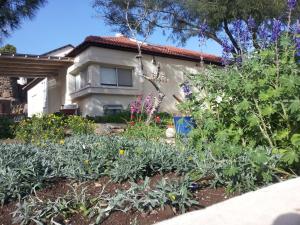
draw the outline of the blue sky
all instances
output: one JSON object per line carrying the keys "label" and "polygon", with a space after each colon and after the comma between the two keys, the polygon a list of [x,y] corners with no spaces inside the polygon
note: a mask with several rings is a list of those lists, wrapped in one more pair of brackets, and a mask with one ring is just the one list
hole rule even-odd
{"label": "blue sky", "polygon": [[[43,53],[70,43],[75,46],[82,42],[86,36],[90,35],[109,36],[114,36],[116,32],[112,31],[112,28],[105,25],[102,18],[96,15],[96,11],[92,8],[92,4],[90,0],[48,0],[47,4],[37,12],[36,17],[32,20],[27,20],[23,21],[21,28],[13,32],[11,36],[4,41],[4,44],[12,44],[16,46],[19,53],[41,54]],[[221,49],[217,44],[212,41],[208,41],[205,46],[199,47],[199,43],[197,38],[192,38],[186,44],[184,48],[206,52],[219,55],[221,54]],[[171,41],[173,40],[168,40],[167,36],[163,36],[161,31],[157,31],[146,41],[148,42],[158,44],[177,45]]]}

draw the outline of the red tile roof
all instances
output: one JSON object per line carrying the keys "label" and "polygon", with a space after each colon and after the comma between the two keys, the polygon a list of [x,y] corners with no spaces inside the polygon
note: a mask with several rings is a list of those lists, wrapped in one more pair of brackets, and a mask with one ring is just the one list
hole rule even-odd
{"label": "red tile roof", "polygon": [[[221,63],[221,58],[217,56],[213,55],[185,49],[175,47],[171,46],[166,46],[150,44],[143,44],[141,48],[143,53],[145,54],[161,56],[165,57],[181,59],[191,61],[199,62],[202,56],[204,61],[208,63],[219,64]],[[137,52],[137,46],[136,41],[123,36],[117,37],[108,37],[92,36],[88,36],[83,42],[67,55],[69,57],[74,57],[79,54],[86,49],[91,46],[96,46],[105,48],[116,49],[126,51]]]}

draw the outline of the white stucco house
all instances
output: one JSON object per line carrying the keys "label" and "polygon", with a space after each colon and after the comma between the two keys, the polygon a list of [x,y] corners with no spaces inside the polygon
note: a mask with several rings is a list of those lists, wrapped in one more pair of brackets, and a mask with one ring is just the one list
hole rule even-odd
{"label": "white stucco house", "polygon": [[[55,74],[42,76],[36,79],[26,86],[28,93],[28,116],[40,113],[53,113],[58,111],[63,107],[78,106],[83,116],[97,116],[123,109],[127,109],[131,101],[136,99],[139,96],[145,96],[152,93],[156,93],[151,84],[143,78],[136,74],[138,62],[136,57],[137,53],[136,41],[120,35],[113,37],[88,36],[83,43],[75,47],[68,45],[44,54],[43,57],[48,57],[50,60],[54,58],[58,60],[62,57],[70,59],[73,62],[59,68]],[[183,100],[184,96],[180,86],[186,79],[185,74],[197,73],[201,66],[201,58],[205,64],[210,64],[221,65],[221,59],[216,56],[203,53],[174,47],[149,44],[144,44],[142,47],[144,66],[144,70],[149,73],[155,72],[155,63],[160,62],[161,70],[166,76],[169,81],[160,85],[166,96],[160,110],[172,113],[177,113],[176,105],[178,98]]]}

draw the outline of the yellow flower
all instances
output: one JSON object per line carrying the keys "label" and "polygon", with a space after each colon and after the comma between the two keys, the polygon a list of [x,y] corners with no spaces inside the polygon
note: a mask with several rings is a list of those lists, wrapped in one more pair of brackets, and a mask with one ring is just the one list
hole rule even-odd
{"label": "yellow flower", "polygon": [[189,156],[188,159],[188,161],[192,161],[193,160],[192,156]]}
{"label": "yellow flower", "polygon": [[169,197],[171,201],[175,201],[176,200],[176,196],[175,195],[170,193],[169,196]]}
{"label": "yellow flower", "polygon": [[62,145],[66,142],[62,139],[62,141],[61,139],[59,143]]}
{"label": "yellow flower", "polygon": [[119,153],[120,155],[124,155],[125,154],[125,150],[121,149],[120,148]]}
{"label": "yellow flower", "polygon": [[87,165],[89,164],[89,160],[84,160],[84,164]]}

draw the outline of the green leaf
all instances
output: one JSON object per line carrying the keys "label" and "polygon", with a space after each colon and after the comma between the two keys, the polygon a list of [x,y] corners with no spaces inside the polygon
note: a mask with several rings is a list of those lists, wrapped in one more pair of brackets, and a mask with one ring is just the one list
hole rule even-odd
{"label": "green leaf", "polygon": [[294,146],[299,147],[300,147],[300,134],[294,134],[291,138],[291,142]]}
{"label": "green leaf", "polygon": [[272,115],[275,111],[275,109],[270,105],[265,106],[264,108],[262,108],[261,112],[262,110],[262,115],[264,116],[268,116]]}
{"label": "green leaf", "polygon": [[257,126],[259,123],[259,119],[256,115],[252,114],[251,116],[247,118],[250,128],[251,127]]}
{"label": "green leaf", "polygon": [[294,163],[299,162],[299,156],[295,150],[290,150],[284,154],[282,158],[282,160],[290,165]]}
{"label": "green leaf", "polygon": [[292,102],[289,107],[289,111],[292,113],[295,113],[300,111],[300,99],[294,99],[296,100],[292,100]]}
{"label": "green leaf", "polygon": [[290,132],[289,129],[285,129],[283,130],[277,131],[274,135],[275,140],[282,140],[287,138]]}

